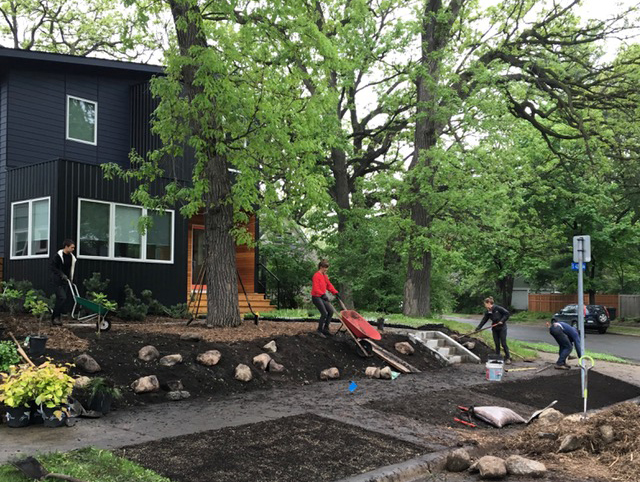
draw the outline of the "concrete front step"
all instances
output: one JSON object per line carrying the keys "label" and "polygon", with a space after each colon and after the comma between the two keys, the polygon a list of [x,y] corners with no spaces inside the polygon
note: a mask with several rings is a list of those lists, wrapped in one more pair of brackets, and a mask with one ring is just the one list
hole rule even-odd
{"label": "concrete front step", "polygon": [[480,358],[464,347],[452,338],[441,332],[435,331],[416,331],[407,333],[410,339],[415,343],[420,343],[429,349],[434,355],[437,358],[447,365],[461,363],[480,363]]}

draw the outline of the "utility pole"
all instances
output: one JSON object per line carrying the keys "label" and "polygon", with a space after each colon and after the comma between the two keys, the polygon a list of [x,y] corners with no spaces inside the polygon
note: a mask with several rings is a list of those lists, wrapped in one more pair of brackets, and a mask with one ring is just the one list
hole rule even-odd
{"label": "utility pole", "polygon": [[[584,300],[583,277],[583,263],[591,262],[590,236],[584,235],[573,237],[573,259],[578,265],[578,325],[580,336],[580,342],[583,354],[586,354],[584,320]],[[585,369],[584,364],[587,361],[582,357],[580,361],[581,369],[581,391],[583,399],[586,395],[585,388]]]}

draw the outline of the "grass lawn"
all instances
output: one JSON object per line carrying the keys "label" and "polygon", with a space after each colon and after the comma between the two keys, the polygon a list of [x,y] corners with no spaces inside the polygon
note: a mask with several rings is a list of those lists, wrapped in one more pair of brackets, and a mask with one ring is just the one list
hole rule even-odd
{"label": "grass lawn", "polygon": [[[110,451],[89,448],[66,453],[56,453],[44,455],[36,458],[48,471],[72,476],[88,482],[171,482],[170,480],[140,466],[128,460],[115,456]],[[26,477],[14,467],[10,465],[0,465],[0,482],[26,482],[34,480]]]}
{"label": "grass lawn", "polygon": [[[610,354],[594,352],[587,349],[585,355],[591,356],[595,360],[600,360],[625,364],[630,364],[631,362],[619,357]],[[558,347],[559,346],[545,343],[521,342],[517,342],[527,347],[538,351],[550,353],[558,353]]]}

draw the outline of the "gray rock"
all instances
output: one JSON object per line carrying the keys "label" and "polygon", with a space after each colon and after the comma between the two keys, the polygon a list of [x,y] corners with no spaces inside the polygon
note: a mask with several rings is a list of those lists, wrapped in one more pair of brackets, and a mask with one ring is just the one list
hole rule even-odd
{"label": "gray rock", "polygon": [[197,362],[205,366],[214,366],[218,364],[221,358],[221,353],[217,350],[209,350],[205,352],[198,355],[196,359]]}
{"label": "gray rock", "polygon": [[338,368],[334,367],[323,370],[320,374],[320,379],[324,381],[329,380],[337,379],[341,376],[340,375]]}
{"label": "gray rock", "polygon": [[264,371],[266,371],[268,367],[271,360],[271,356],[266,353],[262,353],[262,354],[255,356],[252,361],[253,365],[260,369]]}
{"label": "gray rock", "polygon": [[175,390],[177,391],[172,391],[167,393],[166,396],[167,400],[172,401],[177,401],[184,400],[190,398],[190,394],[188,391],[180,390]]}
{"label": "gray rock", "polygon": [[477,461],[477,468],[480,474],[480,478],[486,480],[497,480],[506,477],[507,471],[504,460],[498,457],[492,456],[484,456]]}
{"label": "gray rock", "polygon": [[516,455],[512,455],[506,459],[505,463],[508,473],[512,475],[519,475],[528,476],[534,478],[541,478],[545,476],[547,471],[546,466],[542,463]]}
{"label": "gray rock", "polygon": [[616,437],[612,426],[608,425],[603,425],[598,428],[601,437],[604,442],[608,444],[614,441]]}
{"label": "gray rock", "polygon": [[285,371],[283,370],[285,370],[283,365],[276,362],[275,360],[271,359],[268,366],[268,370],[269,372],[280,373]]}
{"label": "gray rock", "polygon": [[141,360],[147,362],[153,361],[159,358],[160,354],[158,350],[153,346],[149,345],[145,346],[139,350],[138,357]]}
{"label": "gray rock", "polygon": [[275,341],[273,340],[263,346],[263,350],[264,350],[268,353],[276,353],[277,349],[277,346]]}
{"label": "gray rock", "polygon": [[562,438],[558,452],[570,452],[574,451],[578,449],[582,446],[582,442],[581,438],[573,434],[569,434]]}
{"label": "gray rock", "polygon": [[89,355],[85,353],[75,358],[74,363],[78,368],[88,373],[96,373],[101,371],[101,367],[96,361],[96,360]]}
{"label": "gray rock", "polygon": [[410,355],[414,354],[415,350],[413,346],[408,342],[399,342],[395,344],[395,350],[399,353],[405,355]]}
{"label": "gray rock", "polygon": [[562,413],[557,410],[553,408],[547,408],[538,416],[537,420],[543,424],[550,423],[554,424],[561,421],[565,417]]}
{"label": "gray rock", "polygon": [[159,362],[160,365],[164,366],[171,367],[179,363],[182,363],[183,359],[182,355],[178,354],[174,354],[170,355],[167,355],[161,358]]}
{"label": "gray rock", "polygon": [[184,389],[184,387],[181,381],[182,380],[170,380],[165,383],[161,384],[161,388],[169,392],[180,391]]}
{"label": "gray rock", "polygon": [[235,374],[234,376],[236,380],[247,382],[251,381],[253,377],[249,366],[243,364],[239,364],[236,368],[235,370]]}
{"label": "gray rock", "polygon": [[539,432],[536,434],[538,438],[543,439],[555,440],[558,438],[558,434],[551,432]]}
{"label": "gray rock", "polygon": [[158,380],[155,375],[148,376],[142,377],[132,383],[131,387],[136,394],[154,392],[160,390],[160,385]]}
{"label": "gray rock", "polygon": [[471,458],[468,452],[464,448],[460,448],[451,452],[447,455],[446,464],[446,469],[451,472],[461,472],[468,469],[471,465]]}
{"label": "gray rock", "polygon": [[380,368],[373,366],[369,367],[367,367],[365,371],[365,375],[370,378],[374,378],[379,379],[380,377]]}
{"label": "gray rock", "polygon": [[390,367],[385,367],[380,370],[380,377],[381,379],[390,380],[392,377],[392,371]]}
{"label": "gray rock", "polygon": [[76,388],[80,389],[84,388],[89,384],[91,380],[89,377],[85,376],[81,376],[77,378],[76,378],[74,382],[74,388]]}
{"label": "gray rock", "polygon": [[186,341],[190,341],[197,342],[201,340],[201,336],[197,333],[192,332],[183,333],[180,337],[181,340]]}
{"label": "gray rock", "polygon": [[469,350],[473,350],[475,348],[476,344],[475,342],[471,341],[461,344]]}

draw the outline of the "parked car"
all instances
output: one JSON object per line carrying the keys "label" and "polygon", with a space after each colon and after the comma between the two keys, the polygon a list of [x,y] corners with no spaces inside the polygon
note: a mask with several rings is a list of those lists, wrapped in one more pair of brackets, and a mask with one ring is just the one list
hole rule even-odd
{"label": "parked car", "polygon": [[[585,329],[596,329],[601,334],[605,334],[610,324],[610,316],[606,307],[601,305],[585,305],[585,315],[584,317]],[[552,321],[562,321],[570,324],[578,330],[578,304],[572,304],[566,306],[561,310],[553,315]]]}

